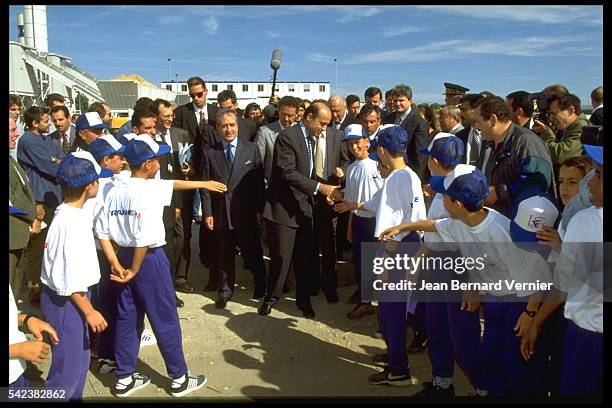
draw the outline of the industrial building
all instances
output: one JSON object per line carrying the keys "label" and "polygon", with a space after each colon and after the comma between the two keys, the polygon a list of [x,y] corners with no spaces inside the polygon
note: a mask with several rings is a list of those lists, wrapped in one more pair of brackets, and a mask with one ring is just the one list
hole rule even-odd
{"label": "industrial building", "polygon": [[51,52],[49,52],[47,30],[47,15],[46,6],[34,5],[25,5],[22,12],[17,13],[18,42],[9,41],[9,93],[19,96],[25,108],[34,105],[42,106],[45,98],[51,93],[57,93],[63,95],[70,110],[76,112],[75,104],[78,94],[86,97],[89,104],[98,101],[104,101],[110,105],[113,117],[127,119],[132,113],[132,107],[137,99],[144,96],[154,99],[161,98],[174,101],[176,94],[166,89],[158,88],[135,75],[113,80],[99,80],[92,75],[72,64],[70,57]]}
{"label": "industrial building", "polygon": [[[218,94],[224,90],[231,90],[235,92],[239,108],[244,109],[250,102],[255,102],[262,106],[267,105],[272,89],[272,83],[265,81],[220,81],[208,80],[204,77],[208,89],[207,100],[211,102],[216,102]],[[310,100],[319,99],[329,99],[330,95],[330,82],[276,81],[275,95],[281,96],[292,96]],[[188,89],[186,81],[169,81],[160,83],[160,87],[176,93],[176,103],[180,105],[189,102]]]}

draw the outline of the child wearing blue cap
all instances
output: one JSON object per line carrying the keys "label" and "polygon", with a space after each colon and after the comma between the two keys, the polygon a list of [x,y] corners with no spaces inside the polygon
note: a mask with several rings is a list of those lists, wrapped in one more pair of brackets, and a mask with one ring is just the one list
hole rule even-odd
{"label": "child wearing blue cap", "polygon": [[[383,184],[383,178],[378,170],[377,161],[371,159],[368,154],[370,144],[370,140],[362,125],[356,124],[350,124],[344,131],[345,135],[343,139],[347,144],[348,151],[357,159],[348,166],[344,199],[354,202],[367,202],[379,191]],[[362,297],[362,279],[367,277],[361,271],[361,242],[376,242],[375,230],[376,220],[373,213],[363,210],[353,210],[349,214],[347,233],[347,239],[352,243],[355,268],[355,277],[358,287],[357,291],[348,300],[357,304],[347,315],[349,319],[359,319],[367,315],[375,313],[376,309],[369,302],[365,302]]]}
{"label": "child wearing blue cap", "polygon": [[546,321],[565,300],[564,315],[567,321],[559,390],[562,397],[603,398],[603,222],[603,146],[582,145],[584,149],[594,162],[594,174],[588,183],[593,206],[580,211],[573,216],[564,235],[559,261],[555,265],[555,287],[536,314],[528,331],[521,341],[521,353],[526,360],[531,359],[538,351],[536,344],[542,327]]}
{"label": "child wearing blue cap", "polygon": [[404,231],[437,232],[445,242],[457,242],[463,257],[482,262],[483,268],[467,268],[470,281],[466,288],[484,292],[483,313],[485,324],[482,346],[482,354],[484,386],[479,395],[503,396],[522,395],[521,379],[527,365],[516,351],[521,336],[525,334],[537,310],[541,293],[539,282],[547,282],[551,279],[548,266],[540,254],[521,251],[512,242],[510,234],[510,220],[494,210],[484,207],[484,201],[488,193],[488,183],[483,173],[472,165],[458,164],[447,177],[433,176],[430,184],[434,191],[444,194],[443,204],[450,217],[445,219],[418,221],[390,228],[381,233],[380,239],[385,240]]}
{"label": "child wearing blue cap", "polygon": [[[335,211],[360,210],[366,210],[376,215],[375,236],[379,236],[388,227],[395,224],[410,221],[425,220],[426,213],[420,180],[414,171],[405,165],[404,157],[408,136],[405,130],[399,126],[392,126],[380,131],[376,148],[376,152],[380,160],[392,170],[385,179],[381,190],[369,202],[359,203],[345,200],[335,205]],[[406,386],[412,384],[409,368],[409,362],[406,355],[406,318],[408,310],[408,300],[400,301],[379,301],[379,322],[382,334],[388,349],[387,355],[378,355],[373,357],[375,361],[386,361],[388,365],[382,372],[369,376],[369,384],[387,384],[397,386]],[[394,240],[405,242],[420,242],[420,237],[416,232],[397,234]]]}
{"label": "child wearing blue cap", "polygon": [[[111,265],[111,277],[116,294],[118,312],[116,326],[115,345],[116,375],[117,381],[112,391],[116,397],[125,397],[150,384],[150,376],[136,372],[136,366],[145,313],[154,331],[169,376],[172,380],[170,390],[171,396],[180,397],[203,387],[208,379],[203,375],[193,376],[188,372],[183,351],[181,329],[176,306],[174,288],[169,268],[169,262],[162,247],[165,245],[165,232],[162,217],[164,207],[170,205],[173,190],[202,189],[219,192],[228,190],[224,184],[212,181],[155,180],[155,174],[159,171],[160,165],[158,158],[170,152],[170,146],[156,143],[149,135],[138,135],[126,144],[124,154],[132,170],[132,177],[114,186],[107,195],[96,231],[102,247]],[[119,246],[116,255],[112,245]]]}
{"label": "child wearing blue cap", "polygon": [[[462,302],[460,297],[451,301],[444,301],[450,297],[443,294],[434,292],[427,294],[425,320],[428,342],[427,352],[432,366],[432,381],[422,383],[425,388],[414,396],[432,398],[454,396],[453,376],[455,360],[462,369],[478,394],[484,394],[484,388],[480,358],[480,323],[478,309],[478,302]],[[432,176],[446,177],[461,161],[464,154],[464,145],[462,140],[450,133],[439,132],[432,140],[428,146],[419,152],[429,157],[428,168]],[[425,232],[424,237],[425,244],[421,252],[425,255],[447,259],[459,256],[455,244],[446,243],[438,233]],[[443,194],[436,193],[428,210],[427,219],[432,220],[448,218],[449,214],[444,207]],[[442,269],[434,269],[420,272],[428,282],[448,282],[451,278],[458,279],[462,276]]]}
{"label": "child wearing blue cap", "polygon": [[110,264],[103,252],[102,248],[95,232],[95,227],[101,215],[105,199],[108,193],[121,178],[115,177],[121,172],[124,147],[110,133],[99,137],[89,145],[89,151],[101,167],[109,170],[113,173],[112,177],[101,179],[99,183],[99,191],[95,198],[87,201],[84,208],[91,212],[93,221],[95,241],[101,276],[99,283],[92,288],[91,300],[93,305],[100,310],[107,321],[108,325],[107,329],[98,335],[91,335],[97,352],[98,372],[105,374],[114,370],[115,366],[114,347],[115,325],[117,311],[116,300],[111,286],[110,275]]}
{"label": "child wearing blue cap", "polygon": [[41,274],[42,289],[41,298],[41,308],[48,322],[56,329],[60,342],[52,346],[52,361],[45,387],[56,390],[61,389],[66,391],[66,397],[72,400],[81,400],[90,360],[89,336],[87,326],[95,333],[103,331],[107,325],[106,319],[91,305],[89,288],[100,280],[99,266],[97,261],[90,213],[83,208],[86,201],[96,196],[98,192],[98,178],[109,177],[112,173],[108,170],[100,168],[89,152],[76,152],[66,156],[58,166],[57,176],[65,201],[57,208],[45,241]]}

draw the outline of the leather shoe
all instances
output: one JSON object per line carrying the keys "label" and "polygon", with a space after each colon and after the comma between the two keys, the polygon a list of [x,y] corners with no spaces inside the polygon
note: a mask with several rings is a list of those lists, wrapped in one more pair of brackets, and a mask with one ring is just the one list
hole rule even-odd
{"label": "leather shoe", "polygon": [[184,307],[184,301],[179,298],[175,294],[176,306],[177,308],[181,308]]}
{"label": "leather shoe", "polygon": [[284,285],[282,291],[283,294],[289,293],[290,292],[290,288],[286,285]]}
{"label": "leather shoe", "polygon": [[223,309],[226,307],[228,300],[228,299],[221,297],[217,299],[215,303],[215,308],[218,309]]}
{"label": "leather shoe", "polygon": [[184,282],[176,283],[176,290],[177,290],[183,293],[192,293],[195,291],[194,290],[193,286],[190,285],[188,281],[185,280]]}
{"label": "leather shoe", "polygon": [[266,290],[264,289],[259,288],[255,288],[252,298],[253,299],[259,299],[265,296]]}
{"label": "leather shoe", "polygon": [[307,307],[302,309],[302,313],[304,318],[310,319],[314,319],[315,317],[315,313],[312,307]]}
{"label": "leather shoe", "polygon": [[204,292],[209,292],[216,291],[216,285],[213,285],[209,282],[204,288]]}
{"label": "leather shoe", "polygon": [[339,302],[339,298],[337,293],[335,294],[329,295],[325,295],[327,302],[327,303],[334,304]]}
{"label": "leather shoe", "polygon": [[271,305],[267,303],[263,303],[260,307],[258,311],[259,315],[265,316],[270,314],[272,309],[272,307]]}

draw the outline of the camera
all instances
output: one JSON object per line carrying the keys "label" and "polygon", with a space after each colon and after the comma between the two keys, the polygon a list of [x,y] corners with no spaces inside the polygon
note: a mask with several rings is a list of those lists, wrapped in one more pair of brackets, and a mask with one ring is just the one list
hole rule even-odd
{"label": "camera", "polygon": [[550,127],[551,126],[550,119],[550,114],[548,110],[548,99],[549,95],[545,93],[540,92],[530,94],[530,98],[534,106],[534,119],[539,121],[545,124]]}
{"label": "camera", "polygon": [[598,146],[603,146],[603,126],[595,126],[587,125],[582,128],[581,142],[582,144]]}

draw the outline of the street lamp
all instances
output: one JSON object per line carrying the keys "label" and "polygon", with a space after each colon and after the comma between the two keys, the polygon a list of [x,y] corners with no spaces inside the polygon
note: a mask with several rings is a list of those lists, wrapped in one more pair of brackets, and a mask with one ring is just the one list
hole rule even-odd
{"label": "street lamp", "polygon": [[166,59],[168,60],[169,64],[169,79],[171,83],[172,80],[172,62],[171,58]]}
{"label": "street lamp", "polygon": [[336,58],[334,58],[335,66],[335,91],[337,94],[338,90],[338,59]]}

